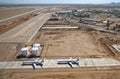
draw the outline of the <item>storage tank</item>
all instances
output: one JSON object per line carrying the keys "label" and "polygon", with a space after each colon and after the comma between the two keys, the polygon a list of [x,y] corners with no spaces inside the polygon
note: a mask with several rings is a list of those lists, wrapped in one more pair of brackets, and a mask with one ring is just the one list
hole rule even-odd
{"label": "storage tank", "polygon": [[37,47],[33,47],[32,50],[32,56],[39,56],[40,54],[39,49]]}
{"label": "storage tank", "polygon": [[28,56],[29,52],[28,53],[28,48],[22,48],[21,50],[22,54],[20,55],[24,56]]}
{"label": "storage tank", "polygon": [[41,45],[39,44],[34,44],[33,46],[34,48],[38,48],[38,50],[41,50]]}

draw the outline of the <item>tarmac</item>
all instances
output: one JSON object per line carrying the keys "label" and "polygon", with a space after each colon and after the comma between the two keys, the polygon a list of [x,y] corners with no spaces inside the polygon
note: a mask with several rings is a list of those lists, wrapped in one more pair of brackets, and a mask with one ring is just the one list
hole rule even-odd
{"label": "tarmac", "polygon": [[1,35],[0,36],[0,42],[30,42],[33,37],[35,36],[38,31],[42,26],[50,17],[51,14],[49,13],[41,13],[41,14],[27,21],[22,24],[21,24],[9,31]]}
{"label": "tarmac", "polygon": [[[86,67],[110,67],[115,66],[119,68],[120,68],[120,61],[117,60],[112,58],[80,58],[79,62],[79,66],[75,65],[73,65],[73,69],[75,66],[75,68]],[[26,68],[24,69],[28,68],[26,69],[33,68],[32,65],[27,65],[23,66],[22,63],[25,62],[33,62],[31,61],[8,61],[4,62],[0,62],[0,69],[19,69],[17,68],[21,69],[19,68]],[[43,68],[68,68],[69,66],[69,68],[71,67],[67,64],[61,64],[61,65],[56,63],[60,60],[66,61],[64,60],[70,60],[68,59],[45,59],[43,63]],[[36,66],[36,68],[41,68],[41,66]]]}

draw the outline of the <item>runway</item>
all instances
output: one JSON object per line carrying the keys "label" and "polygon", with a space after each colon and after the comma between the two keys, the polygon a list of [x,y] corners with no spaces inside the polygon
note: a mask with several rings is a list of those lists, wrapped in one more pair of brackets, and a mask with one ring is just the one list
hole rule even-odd
{"label": "runway", "polygon": [[[115,65],[117,69],[117,66],[119,70],[120,66],[120,61],[117,60],[112,58],[80,58],[79,65],[80,66],[74,65],[73,64],[73,68],[88,67],[110,67],[114,66],[115,68]],[[23,66],[22,63],[25,62],[31,62],[29,61],[7,61],[5,62],[0,62],[0,69],[19,69],[17,68],[21,69],[19,68],[25,68],[26,69],[27,68],[28,69],[33,67],[31,65],[27,65]],[[45,61],[43,63],[43,68],[69,68],[71,67],[67,64],[64,64],[60,65],[56,63],[60,60],[69,60],[67,59],[45,59]],[[41,68],[41,66],[36,66],[36,68]]]}
{"label": "runway", "polygon": [[0,42],[30,42],[33,37],[35,36],[38,31],[42,26],[50,17],[51,14],[49,13],[41,13],[41,14],[35,17],[20,25],[19,25],[11,30],[1,35],[0,36]]}

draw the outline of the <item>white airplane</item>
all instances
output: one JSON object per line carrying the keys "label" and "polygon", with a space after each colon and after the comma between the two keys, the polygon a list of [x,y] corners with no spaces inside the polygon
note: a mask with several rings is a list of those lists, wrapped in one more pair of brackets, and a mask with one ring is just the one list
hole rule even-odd
{"label": "white airplane", "polygon": [[44,60],[44,59],[39,60],[39,58],[34,61],[23,62],[22,65],[32,65],[32,66],[35,71],[35,67],[39,65],[39,67],[40,65],[42,69],[43,67],[42,68]]}
{"label": "white airplane", "polygon": [[71,58],[67,60],[60,60],[56,63],[59,64],[67,64],[72,68],[74,67],[71,65],[75,65],[79,66],[79,59],[81,58],[75,59],[74,60],[71,56]]}

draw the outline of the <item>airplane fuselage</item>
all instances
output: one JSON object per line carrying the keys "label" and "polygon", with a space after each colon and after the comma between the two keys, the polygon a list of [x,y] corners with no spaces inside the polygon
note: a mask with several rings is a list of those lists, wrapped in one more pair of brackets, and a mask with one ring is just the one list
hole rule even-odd
{"label": "airplane fuselage", "polygon": [[66,61],[58,61],[58,64],[66,64],[70,63],[74,64],[78,64],[78,62],[73,60],[68,61],[70,60]]}

